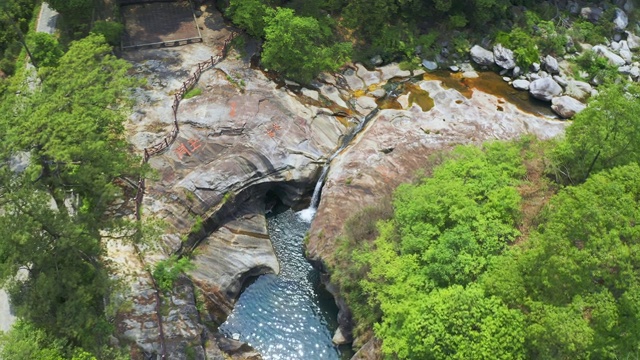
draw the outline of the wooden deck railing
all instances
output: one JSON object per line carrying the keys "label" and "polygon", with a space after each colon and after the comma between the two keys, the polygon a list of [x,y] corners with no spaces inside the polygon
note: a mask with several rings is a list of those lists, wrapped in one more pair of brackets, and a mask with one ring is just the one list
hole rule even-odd
{"label": "wooden deck railing", "polygon": [[[173,119],[172,129],[157,143],[144,149],[142,164],[146,164],[152,156],[162,153],[172,145],[179,133],[178,108],[186,93],[196,85],[203,71],[210,69],[220,62],[226,55],[230,42],[236,35],[235,33],[226,39],[222,47],[220,54],[198,64],[194,72],[182,85],[174,96],[172,105]],[[161,300],[159,287],[153,276],[151,270],[145,266],[147,272],[150,278],[155,291],[155,298],[156,304],[155,309],[158,325],[162,359],[166,359],[166,349],[161,310]],[[135,197],[135,213],[137,221],[141,219],[141,207],[146,187],[144,175],[141,175],[137,184],[137,191]],[[145,262],[141,252],[136,244],[135,249],[143,266]]]}
{"label": "wooden deck railing", "polygon": [[[172,104],[173,120],[172,129],[164,136],[162,140],[144,149],[143,159],[142,162],[144,166],[152,156],[162,153],[170,147],[178,136],[179,132],[178,111],[180,103],[183,99],[186,93],[194,87],[198,82],[203,71],[210,69],[219,63],[226,56],[230,42],[235,37],[235,33],[226,39],[219,54],[203,62],[198,63],[194,72],[182,85],[174,95]],[[141,176],[137,185],[137,192],[135,198],[136,207],[135,212],[136,218],[140,221],[141,215],[141,208],[145,190],[146,190],[144,176]]]}

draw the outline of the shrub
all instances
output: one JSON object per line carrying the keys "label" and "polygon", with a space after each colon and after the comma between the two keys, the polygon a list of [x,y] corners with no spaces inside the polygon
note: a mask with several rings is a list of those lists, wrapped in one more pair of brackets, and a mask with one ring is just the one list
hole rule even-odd
{"label": "shrub", "polygon": [[120,43],[120,39],[124,31],[124,25],[120,23],[111,21],[96,21],[92,30],[92,32],[96,34],[103,35],[108,43],[112,45],[116,45]]}
{"label": "shrub", "polygon": [[180,258],[174,255],[172,255],[167,259],[159,261],[155,266],[152,272],[153,277],[156,281],[160,289],[165,292],[170,291],[173,287],[174,282],[175,282],[180,274],[193,268],[193,265],[189,258],[184,257]]}

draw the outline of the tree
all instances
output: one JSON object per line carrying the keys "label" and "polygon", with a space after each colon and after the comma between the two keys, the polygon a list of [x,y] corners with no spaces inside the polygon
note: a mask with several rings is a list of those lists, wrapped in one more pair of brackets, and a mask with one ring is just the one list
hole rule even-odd
{"label": "tree", "polygon": [[24,33],[28,32],[28,24],[36,2],[32,0],[5,0],[0,3],[0,22],[3,26],[0,29],[0,54],[4,57],[0,61],[0,69],[12,73],[14,69],[13,64],[14,58],[18,56],[20,46],[15,47],[14,44],[19,43],[25,50],[35,66],[37,67],[37,62],[32,55],[25,39]]}
{"label": "tree", "polygon": [[262,60],[266,67],[280,72],[285,76],[297,81],[307,83],[321,71],[337,70],[348,58],[351,46],[347,43],[337,43],[330,45],[332,38],[330,29],[314,18],[296,16],[291,9],[278,8],[268,10],[264,19],[266,23],[265,32],[265,42],[263,47]]}
{"label": "tree", "polygon": [[265,22],[264,18],[267,12],[268,7],[260,0],[231,0],[229,6],[226,11],[226,15],[230,16],[234,24],[245,29],[249,35],[260,38],[264,37],[264,32]]}
{"label": "tree", "polygon": [[430,293],[420,293],[391,304],[383,304],[384,317],[382,322],[375,327],[376,335],[383,339],[383,353],[402,359],[509,359],[524,359],[524,316],[518,311],[507,308],[498,298],[485,296],[481,288],[474,286],[467,289],[457,285],[448,288],[436,290]]}
{"label": "tree", "polygon": [[527,318],[526,345],[529,358],[557,359],[594,358],[621,358],[637,352],[640,341],[640,301],[638,294],[640,287],[640,230],[636,224],[640,214],[640,166],[634,163],[592,175],[583,184],[563,189],[551,201],[543,216],[541,228],[531,235],[527,245],[504,254],[505,258],[493,262],[480,282],[488,295],[497,296],[510,306],[521,309]]}
{"label": "tree", "polygon": [[69,50],[59,61],[59,66],[49,73],[40,90],[33,94],[13,117],[9,117],[4,147],[11,152],[23,150],[31,152],[32,164],[30,171],[33,182],[37,179],[45,186],[55,200],[59,209],[64,209],[64,192],[71,189],[98,214],[106,207],[116,191],[113,180],[120,175],[136,173],[137,160],[129,155],[128,147],[123,135],[126,112],[130,103],[130,89],[138,82],[127,75],[128,63],[113,56],[110,47],[102,36],[91,35],[71,44]]}
{"label": "tree", "polygon": [[[110,286],[107,270],[100,260],[103,254],[101,239],[104,231],[118,231],[122,225],[119,220],[111,218],[106,212],[122,191],[113,183],[117,177],[127,174],[137,174],[139,161],[130,155],[123,134],[127,111],[131,109],[130,90],[138,82],[126,75],[129,64],[116,58],[102,36],[92,35],[84,39],[71,43],[69,51],[60,58],[58,67],[52,68],[40,88],[19,101],[12,102],[14,106],[2,120],[3,136],[0,150],[3,158],[10,158],[21,152],[30,153],[30,166],[22,173],[16,173],[5,165],[0,168],[0,239],[0,281],[7,283],[9,295],[19,317],[57,338],[66,339],[73,345],[94,351],[104,344],[110,328],[103,311],[105,299]],[[15,276],[20,269],[28,273],[25,278]]]}
{"label": "tree", "polygon": [[47,0],[50,6],[61,14],[71,27],[78,29],[83,27],[90,18],[93,5],[93,0]]}
{"label": "tree", "polygon": [[578,183],[588,178],[591,173],[634,162],[640,162],[640,144],[637,140],[640,136],[640,85],[628,84],[612,84],[601,91],[597,98],[591,101],[585,110],[576,115],[572,126],[567,129],[565,139],[555,151],[555,161],[559,177],[567,182]]}
{"label": "tree", "polygon": [[32,50],[33,61],[37,62],[40,67],[54,67],[58,65],[58,62],[63,53],[62,47],[54,36],[43,32],[36,32],[34,33],[30,33],[27,37],[27,43]]}

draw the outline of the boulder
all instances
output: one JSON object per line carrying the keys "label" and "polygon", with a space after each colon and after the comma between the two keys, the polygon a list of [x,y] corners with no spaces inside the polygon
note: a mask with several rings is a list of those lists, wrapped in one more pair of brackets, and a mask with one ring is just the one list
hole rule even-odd
{"label": "boulder", "polygon": [[540,72],[541,67],[539,63],[535,62],[531,64],[531,71],[537,73],[539,70]]}
{"label": "boulder", "polygon": [[552,77],[560,86],[564,88],[566,87],[568,83],[566,79],[559,75],[553,75]]}
{"label": "boulder", "polygon": [[628,65],[625,65],[618,68],[618,72],[624,75],[630,75],[632,66]]}
{"label": "boulder", "polygon": [[639,77],[640,77],[640,68],[637,66],[632,66],[630,72],[630,76],[635,79]]}
{"label": "boulder", "polygon": [[558,96],[562,93],[562,89],[559,84],[549,77],[541,78],[530,83],[529,91],[531,95],[537,99],[545,101],[551,101],[552,98]]}
{"label": "boulder", "polygon": [[592,49],[595,53],[606,58],[610,64],[614,66],[618,66],[618,67],[626,64],[626,62],[623,58],[618,55],[614,53],[603,45],[597,45],[592,48]]}
{"label": "boulder", "polygon": [[580,11],[580,16],[594,23],[598,21],[602,15],[603,14],[603,10],[599,8],[595,7],[583,7]]}
{"label": "boulder", "polygon": [[515,78],[519,77],[522,73],[522,69],[518,66],[515,66],[512,71],[512,76]]}
{"label": "boulder", "polygon": [[383,60],[381,56],[379,55],[374,55],[370,60],[371,64],[375,66],[378,66],[382,64],[383,62]]}
{"label": "boulder", "polygon": [[494,60],[496,64],[504,69],[513,69],[516,65],[514,57],[513,51],[504,47],[500,44],[498,44],[493,47]]}
{"label": "boulder", "polygon": [[622,9],[616,8],[615,10],[615,14],[613,22],[614,24],[614,30],[618,32],[620,32],[624,30],[628,25],[629,20],[627,15]]}
{"label": "boulder", "polygon": [[571,97],[567,96],[560,96],[552,99],[552,104],[551,106],[552,110],[562,117],[566,119],[573,117],[573,116],[586,108],[586,105],[575,99]]}
{"label": "boulder", "polygon": [[422,66],[431,71],[435,70],[438,68],[438,64],[434,61],[426,60],[426,59],[422,61]]}
{"label": "boulder", "polygon": [[527,80],[523,80],[519,79],[514,81],[513,81],[512,85],[515,89],[520,90],[529,90],[530,82]]}
{"label": "boulder", "polygon": [[628,64],[631,64],[633,60],[633,56],[631,51],[628,49],[621,49],[619,52],[620,57]]}
{"label": "boulder", "polygon": [[484,66],[494,65],[494,53],[478,45],[474,45],[470,50],[470,55],[472,60],[479,65]]}
{"label": "boulder", "polygon": [[626,39],[629,49],[634,50],[640,48],[640,37],[628,31],[626,31],[627,39]]}
{"label": "boulder", "polygon": [[460,68],[458,66],[454,65],[453,65],[449,67],[450,71],[453,72],[459,72],[460,70]]}
{"label": "boulder", "polygon": [[546,71],[551,74],[555,74],[559,73],[559,66],[558,62],[553,56],[549,55],[547,55],[544,60],[545,66]]}

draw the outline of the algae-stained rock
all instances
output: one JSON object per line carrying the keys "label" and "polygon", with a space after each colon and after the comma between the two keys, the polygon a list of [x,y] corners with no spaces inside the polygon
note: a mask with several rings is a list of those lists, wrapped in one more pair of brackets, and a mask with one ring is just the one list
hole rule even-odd
{"label": "algae-stained rock", "polygon": [[562,117],[566,119],[572,118],[573,116],[586,108],[586,105],[579,101],[569,96],[561,96],[552,99],[552,110]]}
{"label": "algae-stained rock", "polygon": [[552,78],[546,77],[535,80],[530,83],[529,90],[530,94],[534,97],[540,100],[547,101],[551,101],[552,98],[561,94],[562,93],[562,89],[559,84],[555,82]]}

